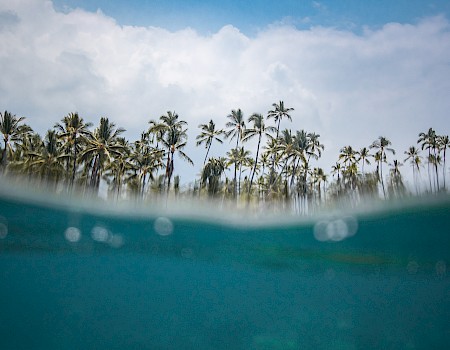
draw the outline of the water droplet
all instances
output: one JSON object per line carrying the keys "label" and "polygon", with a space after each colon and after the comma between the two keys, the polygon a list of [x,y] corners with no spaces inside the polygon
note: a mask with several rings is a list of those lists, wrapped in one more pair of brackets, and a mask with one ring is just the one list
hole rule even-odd
{"label": "water droplet", "polygon": [[6,224],[1,222],[0,223],[0,239],[2,239],[6,238],[6,237],[8,233],[8,228]]}
{"label": "water droplet", "polygon": [[73,243],[78,242],[81,238],[81,232],[78,228],[74,227],[69,227],[65,230],[64,235],[66,240]]}
{"label": "water droplet", "polygon": [[441,278],[445,277],[446,275],[446,265],[445,261],[441,260],[442,261],[438,261],[435,266],[437,276]]}
{"label": "water droplet", "polygon": [[110,234],[109,230],[102,226],[98,225],[96,226],[94,226],[91,231],[91,236],[95,241],[102,242],[106,242],[110,238]]}
{"label": "water droplet", "polygon": [[167,236],[172,234],[173,232],[173,225],[171,221],[168,218],[164,217],[158,217],[155,221],[154,225],[154,229],[158,235],[163,236]]}

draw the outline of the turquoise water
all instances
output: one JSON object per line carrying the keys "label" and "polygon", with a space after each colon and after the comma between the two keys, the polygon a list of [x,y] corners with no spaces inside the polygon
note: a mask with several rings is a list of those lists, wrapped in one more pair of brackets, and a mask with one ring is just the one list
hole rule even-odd
{"label": "turquoise water", "polygon": [[262,224],[256,219],[227,219],[227,213],[206,218],[189,219],[189,215],[171,215],[169,210],[144,214],[130,209],[103,210],[106,204],[85,207],[64,202],[40,200],[27,200],[25,196],[6,195],[0,195],[0,349],[426,349],[445,349],[450,343],[450,202],[448,198],[403,206],[392,206],[371,212],[314,217],[307,221],[283,218]]}

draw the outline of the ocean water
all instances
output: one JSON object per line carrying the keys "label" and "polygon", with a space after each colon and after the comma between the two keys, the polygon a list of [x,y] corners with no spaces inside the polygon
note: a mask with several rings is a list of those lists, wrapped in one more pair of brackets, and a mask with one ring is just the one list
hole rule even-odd
{"label": "ocean water", "polygon": [[4,189],[0,192],[0,349],[306,349],[448,349],[450,342],[450,201],[448,197],[393,205],[387,203],[372,211],[330,213],[308,218],[234,215],[214,207],[204,216],[195,215],[200,207],[192,206],[182,213],[172,211],[170,203],[162,210],[134,205],[111,208],[104,202],[89,204],[63,199],[51,200],[42,196],[19,195]]}

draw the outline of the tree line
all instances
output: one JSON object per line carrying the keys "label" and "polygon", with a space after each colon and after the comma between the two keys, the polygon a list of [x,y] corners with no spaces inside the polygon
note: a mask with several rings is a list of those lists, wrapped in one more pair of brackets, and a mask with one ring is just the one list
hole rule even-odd
{"label": "tree line", "polygon": [[[69,113],[47,131],[43,138],[25,123],[25,119],[6,111],[0,114],[0,129],[4,142],[0,149],[0,172],[3,177],[18,175],[36,184],[45,184],[57,191],[74,192],[89,195],[98,195],[102,183],[109,198],[138,198],[150,200],[163,196],[205,197],[237,202],[289,207],[298,213],[309,213],[322,206],[345,201],[355,206],[365,197],[389,198],[446,191],[446,150],[450,145],[448,135],[438,135],[433,128],[419,134],[416,145],[410,146],[398,159],[390,141],[383,135],[358,151],[349,145],[342,147],[337,160],[328,173],[315,164],[325,150],[318,133],[280,127],[292,119],[291,113],[294,109],[279,101],[265,114],[255,113],[246,118],[241,109],[232,110],[226,117],[224,128],[217,128],[213,120],[200,126],[195,145],[205,148],[205,156],[198,178],[186,188],[180,187],[180,176],[174,176],[176,154],[184,161],[194,165],[192,160],[186,152],[188,124],[174,112],[169,111],[158,119],[149,121],[147,129],[142,132],[139,139],[131,142],[121,136],[125,129],[118,127],[107,118],[102,117],[95,128],[76,113]],[[217,143],[222,143],[228,139],[232,148],[222,157],[209,157],[210,150]],[[414,185],[412,189],[406,188],[400,169],[406,161],[413,170]],[[245,147],[250,139],[257,140],[253,153]],[[425,167],[427,181],[422,180]],[[226,170],[231,170],[231,176],[227,176]],[[375,168],[367,169],[372,163]]]}

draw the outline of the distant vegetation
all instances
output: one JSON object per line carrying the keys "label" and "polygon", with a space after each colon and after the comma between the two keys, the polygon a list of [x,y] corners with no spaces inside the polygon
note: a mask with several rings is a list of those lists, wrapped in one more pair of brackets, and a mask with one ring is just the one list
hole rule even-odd
{"label": "distant vegetation", "polygon": [[[174,176],[176,154],[184,161],[194,165],[190,157],[183,151],[187,143],[187,124],[174,112],[168,112],[157,120],[151,120],[139,139],[131,142],[120,135],[126,130],[118,127],[107,118],[101,118],[96,128],[76,113],[70,113],[48,130],[43,138],[25,123],[25,119],[6,111],[0,114],[0,129],[4,142],[0,149],[0,176],[15,178],[19,175],[34,184],[44,184],[57,191],[93,196],[99,195],[99,188],[104,188],[108,199],[142,199],[148,201],[156,200],[162,196],[181,197],[214,198],[231,203],[287,208],[302,214],[312,213],[318,208],[345,202],[353,206],[365,198],[394,198],[446,191],[446,151],[450,144],[448,135],[438,135],[432,128],[418,135],[417,143],[402,153],[396,153],[386,137],[381,136],[358,151],[349,145],[342,147],[338,158],[329,173],[314,164],[325,150],[318,133],[280,127],[291,121],[291,109],[281,101],[272,105],[272,109],[264,115],[256,113],[246,118],[240,109],[232,110],[223,129],[217,128],[213,120],[199,126],[199,133],[196,139],[197,146],[205,148],[204,163],[198,165],[200,178],[187,186],[180,186],[180,176]],[[209,157],[210,149],[228,138],[231,148],[223,157]],[[405,163],[413,169],[414,188],[406,189],[400,167]],[[251,151],[244,146],[249,139],[257,139],[257,147]],[[231,177],[226,176],[227,169],[231,170]]]}

